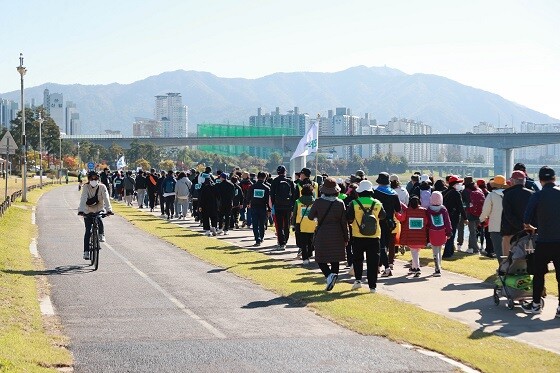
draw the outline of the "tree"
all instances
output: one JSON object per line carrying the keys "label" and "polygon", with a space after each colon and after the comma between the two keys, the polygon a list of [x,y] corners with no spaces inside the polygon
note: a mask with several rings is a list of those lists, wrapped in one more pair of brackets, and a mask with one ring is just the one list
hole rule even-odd
{"label": "tree", "polygon": [[136,166],[141,168],[143,170],[150,170],[151,167],[149,162],[145,159],[144,158],[140,158],[135,162]]}
{"label": "tree", "polygon": [[108,150],[108,152],[107,156],[110,163],[114,164],[113,162],[117,163],[116,162],[120,156],[124,155],[124,149],[119,145],[115,143],[112,143]]}
{"label": "tree", "polygon": [[268,161],[266,164],[266,168],[269,170],[273,170],[277,168],[277,166],[283,164],[283,160],[281,154],[277,152],[273,152],[270,156]]}
{"label": "tree", "polygon": [[76,157],[69,156],[65,156],[64,158],[63,156],[64,163],[64,167],[65,167],[71,170],[76,170],[78,165],[78,161],[77,161]]}
{"label": "tree", "polygon": [[175,162],[172,160],[168,159],[160,162],[159,165],[160,169],[163,170],[167,171],[168,170],[173,170],[175,167]]}

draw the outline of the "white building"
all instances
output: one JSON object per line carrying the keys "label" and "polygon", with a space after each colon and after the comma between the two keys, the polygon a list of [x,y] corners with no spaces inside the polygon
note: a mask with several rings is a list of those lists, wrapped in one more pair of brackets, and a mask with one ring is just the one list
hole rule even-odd
{"label": "white building", "polygon": [[[538,163],[549,162],[553,160],[557,160],[560,156],[560,144],[550,144],[552,145],[547,145],[528,147],[517,149],[515,151],[515,157],[527,161],[533,161]],[[560,123],[538,124],[530,122],[522,122],[521,125],[520,132],[533,133],[556,133],[560,132]]]}
{"label": "white building", "polygon": [[[438,146],[433,144],[428,144],[416,143],[410,144],[390,144],[387,152],[397,156],[403,156],[410,162],[436,161],[438,154]],[[394,117],[388,123],[386,127],[386,134],[391,135],[411,135],[432,134],[432,127],[422,122],[417,122],[413,120],[402,118],[401,119]]]}
{"label": "white building", "polygon": [[66,131],[66,126],[65,113],[63,101],[63,94],[59,93],[54,93],[50,94],[49,90],[45,89],[44,91],[43,106],[47,112],[59,127],[61,133]]}
{"label": "white building", "polygon": [[136,117],[133,126],[133,137],[163,137],[163,126],[162,122],[152,119]]}
{"label": "white building", "polygon": [[156,121],[161,121],[163,125],[163,137],[187,137],[188,131],[187,107],[183,105],[182,98],[180,93],[167,93],[167,95],[160,95],[156,96],[154,115]]}
{"label": "white building", "polygon": [[77,135],[81,134],[81,127],[80,116],[78,111],[76,107],[76,104],[69,100],[66,104],[66,118],[65,133],[71,135]]}
{"label": "white building", "polygon": [[249,125],[253,127],[266,127],[286,129],[288,135],[296,135],[303,136],[309,128],[311,124],[310,117],[307,113],[300,113],[299,107],[294,107],[294,109],[287,111],[287,114],[280,114],[280,107],[276,107],[275,111],[263,114],[262,108],[257,108],[257,116],[250,116],[249,121]]}
{"label": "white building", "polygon": [[[489,148],[480,147],[472,146],[461,146],[461,157],[463,160],[467,160],[471,161],[480,160],[484,163],[489,164],[494,163],[494,153],[493,149]],[[472,134],[477,134],[504,133],[513,133],[515,132],[513,127],[496,127],[492,124],[487,122],[481,122],[477,125],[473,126]],[[517,152],[519,150],[515,150],[516,157],[518,157]]]}

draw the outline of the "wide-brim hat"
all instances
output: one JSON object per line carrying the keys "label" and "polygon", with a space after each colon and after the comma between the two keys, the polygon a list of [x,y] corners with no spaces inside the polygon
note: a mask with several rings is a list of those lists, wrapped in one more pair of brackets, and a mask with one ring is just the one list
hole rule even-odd
{"label": "wide-brim hat", "polygon": [[337,185],[336,181],[337,180],[332,177],[328,177],[324,179],[324,180],[320,190],[322,194],[332,194],[339,193],[341,188]]}
{"label": "wide-brim hat", "polygon": [[372,183],[368,180],[365,180],[361,181],[357,189],[356,190],[357,193],[366,192],[364,191],[369,191],[373,192],[373,187]]}
{"label": "wide-brim hat", "polygon": [[381,172],[375,182],[381,185],[389,185],[390,183],[390,175],[386,172]]}
{"label": "wide-brim hat", "polygon": [[504,189],[508,187],[506,179],[503,175],[496,175],[490,183],[489,183],[492,188],[497,189]]}

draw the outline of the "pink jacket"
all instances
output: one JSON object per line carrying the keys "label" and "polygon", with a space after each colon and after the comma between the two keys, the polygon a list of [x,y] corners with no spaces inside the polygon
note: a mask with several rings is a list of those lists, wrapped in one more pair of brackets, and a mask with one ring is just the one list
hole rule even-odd
{"label": "pink jacket", "polygon": [[448,211],[445,206],[441,205],[442,206],[431,206],[427,209],[428,221],[429,243],[436,246],[444,245],[447,240],[447,237],[451,236],[452,230],[451,224]]}

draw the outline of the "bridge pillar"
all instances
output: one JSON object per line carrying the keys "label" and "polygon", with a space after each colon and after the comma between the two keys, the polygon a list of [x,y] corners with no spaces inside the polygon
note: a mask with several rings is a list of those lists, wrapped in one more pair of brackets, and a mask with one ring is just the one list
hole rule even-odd
{"label": "bridge pillar", "polygon": [[514,156],[513,149],[505,149],[505,174],[506,178],[510,177],[513,171],[514,161]]}
{"label": "bridge pillar", "polygon": [[494,151],[494,175],[502,175],[506,177],[506,180],[510,175],[506,175],[506,160],[505,149],[499,149],[495,148]]}
{"label": "bridge pillar", "polygon": [[292,176],[292,180],[295,180],[295,172],[299,172],[301,169],[306,167],[306,156],[301,156],[303,157],[297,157],[290,161],[290,166],[288,171],[289,173],[288,174]]}

